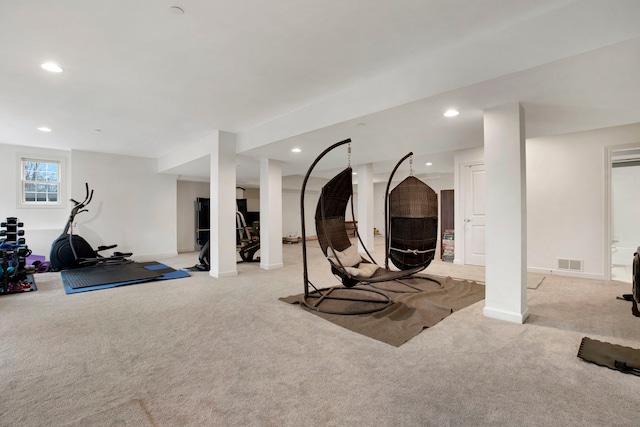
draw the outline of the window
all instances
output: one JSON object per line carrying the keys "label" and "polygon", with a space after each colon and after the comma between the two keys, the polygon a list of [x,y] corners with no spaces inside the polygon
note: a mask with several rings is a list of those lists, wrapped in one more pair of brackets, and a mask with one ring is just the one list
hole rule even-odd
{"label": "window", "polygon": [[27,158],[21,158],[20,203],[21,206],[39,206],[37,207],[51,206],[60,207],[62,198],[61,196],[62,184],[62,162],[58,160],[51,160]]}

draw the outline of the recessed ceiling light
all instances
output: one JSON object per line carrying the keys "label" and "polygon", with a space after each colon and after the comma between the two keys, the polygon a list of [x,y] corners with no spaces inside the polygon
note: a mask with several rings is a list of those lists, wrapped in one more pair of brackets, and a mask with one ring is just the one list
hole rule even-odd
{"label": "recessed ceiling light", "polygon": [[444,114],[445,117],[454,117],[460,114],[459,113],[457,110],[453,109],[448,109]]}
{"label": "recessed ceiling light", "polygon": [[352,172],[352,175],[356,175],[359,173],[356,172]]}
{"label": "recessed ceiling light", "polygon": [[426,162],[425,165],[428,166],[432,166],[432,163],[430,162]]}
{"label": "recessed ceiling light", "polygon": [[302,150],[299,148],[292,148],[291,151],[295,153],[300,153]]}
{"label": "recessed ceiling light", "polygon": [[58,64],[51,62],[47,62],[42,64],[41,63],[41,68],[50,72],[59,73],[63,71],[63,70]]}
{"label": "recessed ceiling light", "polygon": [[42,132],[51,132],[52,130],[50,128],[46,127],[39,127],[36,129]]}

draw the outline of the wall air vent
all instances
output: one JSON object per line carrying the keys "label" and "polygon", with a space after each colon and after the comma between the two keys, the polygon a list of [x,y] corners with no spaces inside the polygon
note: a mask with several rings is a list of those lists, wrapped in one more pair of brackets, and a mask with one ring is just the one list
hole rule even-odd
{"label": "wall air vent", "polygon": [[583,271],[583,262],[582,260],[578,260],[566,259],[559,258],[558,261],[558,269],[562,270],[579,271]]}

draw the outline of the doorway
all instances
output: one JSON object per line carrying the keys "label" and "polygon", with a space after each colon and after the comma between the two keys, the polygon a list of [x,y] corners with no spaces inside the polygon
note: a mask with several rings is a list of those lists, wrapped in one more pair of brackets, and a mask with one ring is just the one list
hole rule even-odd
{"label": "doorway", "polygon": [[632,282],[632,266],[633,255],[640,244],[640,228],[637,221],[640,216],[640,200],[637,195],[637,184],[640,180],[640,147],[616,149],[610,151],[609,220],[609,231],[611,248],[610,253],[611,279],[628,283]]}

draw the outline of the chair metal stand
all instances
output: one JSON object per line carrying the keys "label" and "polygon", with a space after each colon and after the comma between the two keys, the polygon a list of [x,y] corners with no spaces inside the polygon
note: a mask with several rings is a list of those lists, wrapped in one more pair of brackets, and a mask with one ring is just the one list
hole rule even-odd
{"label": "chair metal stand", "polygon": [[[372,283],[368,284],[373,288],[382,291],[388,292],[401,293],[418,293],[426,290],[421,288],[415,284],[406,283],[403,279],[397,279],[389,282]],[[405,279],[419,279],[424,280],[430,282],[437,283],[442,289],[442,283],[436,279],[428,277],[412,275]],[[399,284],[404,288],[393,288],[392,284]],[[384,286],[384,283],[390,283],[392,286]]]}
{"label": "chair metal stand", "polygon": [[[310,166],[304,178],[301,191],[301,199],[300,203],[301,215],[304,290],[303,305],[312,310],[329,314],[349,315],[366,314],[380,311],[392,305],[392,301],[385,293],[372,289],[364,289],[360,287],[331,287],[319,289],[309,281],[306,238],[305,215],[305,193],[308,180],[317,163],[328,153],[339,146],[350,143],[352,139],[346,139],[331,146],[321,153]],[[338,210],[342,210],[343,218],[347,207],[342,202],[336,208],[335,203],[331,207]],[[319,209],[324,208],[324,202],[320,200]],[[321,212],[322,219],[325,219],[324,212]],[[352,187],[347,190],[352,194]],[[324,239],[328,238],[325,234]]]}
{"label": "chair metal stand", "polygon": [[[384,293],[374,289],[370,289],[353,287],[349,288],[341,286],[317,289],[304,295],[302,303],[306,308],[316,311],[328,314],[351,315],[375,313],[384,309],[392,304],[391,299]],[[371,294],[371,298],[364,297],[364,294]],[[359,292],[362,296],[358,296]],[[320,306],[324,303],[323,307]]]}

